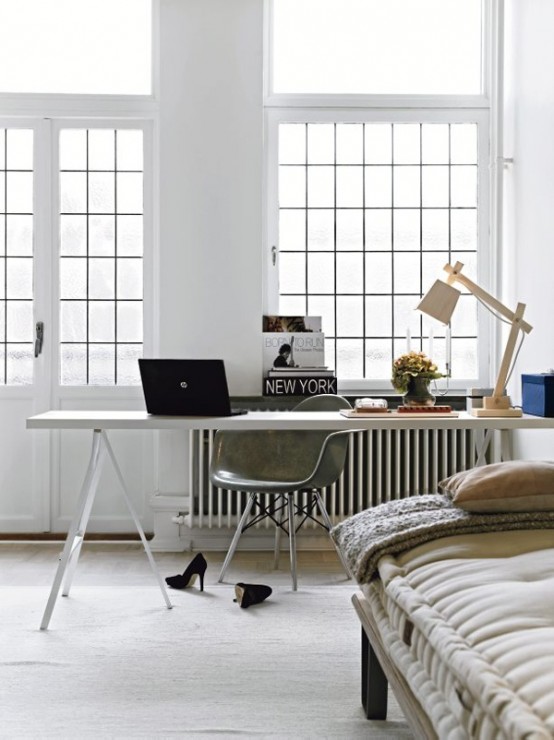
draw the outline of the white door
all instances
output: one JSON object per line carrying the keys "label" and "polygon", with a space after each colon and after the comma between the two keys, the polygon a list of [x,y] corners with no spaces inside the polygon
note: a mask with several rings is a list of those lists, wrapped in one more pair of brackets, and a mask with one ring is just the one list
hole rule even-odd
{"label": "white door", "polygon": [[[89,434],[26,431],[25,418],[48,408],[142,408],[137,362],[146,341],[151,342],[151,324],[144,321],[144,301],[151,302],[152,283],[142,277],[153,272],[147,257],[152,236],[150,212],[151,130],[148,122],[74,120],[0,121],[0,396],[2,412],[0,416],[0,532],[65,531],[86,467],[90,443]],[[146,529],[149,525],[147,499],[154,486],[151,437],[115,434],[112,441]],[[88,530],[124,532],[134,530],[111,471],[106,469]]]}
{"label": "white door", "polygon": [[40,531],[49,527],[48,473],[49,435],[31,436],[25,427],[25,418],[48,405],[49,366],[37,342],[35,358],[36,323],[45,321],[45,309],[48,304],[50,282],[46,268],[44,245],[37,234],[46,232],[45,210],[39,206],[38,189],[44,174],[38,159],[39,142],[44,133],[40,123],[26,121],[17,123],[0,120],[0,396],[2,412],[0,416],[0,529],[4,532]]}

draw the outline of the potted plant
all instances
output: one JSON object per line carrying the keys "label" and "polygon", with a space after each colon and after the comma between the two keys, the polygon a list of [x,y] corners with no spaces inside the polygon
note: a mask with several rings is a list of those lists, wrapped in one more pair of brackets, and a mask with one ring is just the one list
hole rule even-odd
{"label": "potted plant", "polygon": [[436,364],[422,352],[411,351],[400,356],[393,361],[391,382],[396,391],[404,395],[403,402],[405,406],[433,406],[435,402],[435,396],[429,392],[430,381],[443,377],[443,374],[439,372]]}

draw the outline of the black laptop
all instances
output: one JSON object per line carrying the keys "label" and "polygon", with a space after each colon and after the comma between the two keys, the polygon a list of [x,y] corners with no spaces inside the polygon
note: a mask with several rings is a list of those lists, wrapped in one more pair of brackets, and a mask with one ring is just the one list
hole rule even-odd
{"label": "black laptop", "polygon": [[231,410],[227,381],[223,361],[216,359],[138,359],[147,413],[155,415],[190,416],[228,416],[247,413],[243,410]]}

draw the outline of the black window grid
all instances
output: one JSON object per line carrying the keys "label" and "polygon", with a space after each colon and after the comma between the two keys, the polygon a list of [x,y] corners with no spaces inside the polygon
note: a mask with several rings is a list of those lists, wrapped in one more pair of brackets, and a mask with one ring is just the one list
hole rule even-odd
{"label": "black window grid", "polygon": [[[0,362],[0,385],[9,385],[9,364],[10,352],[19,350],[24,353],[30,354],[33,347],[33,337],[29,336],[28,341],[11,341],[10,334],[8,305],[22,303],[32,303],[33,295],[23,298],[9,297],[8,272],[8,264],[11,259],[29,259],[32,264],[33,256],[26,253],[19,254],[11,248],[8,254],[8,221],[9,217],[32,216],[34,212],[8,211],[8,173],[33,173],[33,169],[25,169],[14,167],[8,167],[8,148],[10,128],[0,129],[3,133],[1,145],[4,165],[0,172],[0,176],[3,180],[3,201],[0,205],[0,215],[4,216],[3,254],[0,258],[3,263],[4,270],[3,279],[3,296],[1,300],[3,308],[3,317],[2,322],[3,338],[0,344],[2,355]],[[26,384],[32,383],[32,375],[26,380]]]}
{"label": "black window grid", "polygon": [[[332,162],[318,163],[308,163],[308,145],[309,127],[319,124],[310,122],[292,124],[305,127],[304,138],[305,159],[303,163],[279,163],[279,169],[302,166],[305,171],[305,206],[280,206],[280,210],[304,212],[304,249],[279,248],[281,254],[304,254],[305,264],[305,283],[303,292],[280,292],[280,298],[296,298],[304,301],[304,314],[310,314],[309,301],[313,298],[333,298],[335,333],[326,332],[326,340],[330,340],[334,348],[333,366],[340,372],[338,361],[338,343],[342,340],[361,340],[363,379],[367,374],[367,342],[373,340],[388,341],[391,361],[398,352],[394,350],[405,337],[406,326],[396,326],[394,305],[396,298],[414,298],[414,306],[423,294],[423,255],[438,254],[444,255],[446,262],[450,262],[454,251],[457,259],[463,255],[474,256],[478,249],[452,249],[452,213],[456,211],[474,211],[478,217],[478,199],[475,206],[452,206],[452,184],[451,175],[453,166],[479,167],[477,161],[464,163],[452,162],[451,149],[451,123],[446,124],[449,130],[448,141],[448,160],[444,162],[423,163],[422,158],[423,126],[434,124],[419,122],[419,163],[395,163],[394,128],[405,124],[391,122],[391,141],[390,162],[366,163],[366,127],[373,124],[358,123],[352,125],[363,125],[362,148],[362,160],[359,164],[350,162],[346,164],[337,162],[337,127],[351,125],[346,123],[334,123],[334,158]],[[390,255],[391,283],[391,293],[367,291],[365,256],[373,251],[367,242],[366,219],[368,211],[390,210],[391,224],[391,245],[389,250],[379,249],[375,253]],[[425,168],[438,166],[448,167],[448,204],[443,206],[424,206],[423,201],[423,173]],[[333,237],[334,245],[332,250],[308,249],[309,233],[308,219],[310,212],[319,210],[334,211]],[[362,205],[350,206],[337,206],[337,171],[342,166],[362,168]],[[361,296],[363,301],[362,322],[364,332],[360,335],[337,334],[337,298]],[[337,255],[350,254],[364,255],[364,268],[362,272],[362,290],[358,292],[340,292],[337,288]],[[337,249],[337,212],[362,210],[362,249]],[[334,170],[334,194],[332,206],[309,206],[309,168],[330,167]],[[385,166],[391,168],[390,206],[366,206],[366,174],[369,168]],[[334,293],[309,291],[309,255],[333,253]],[[370,297],[389,297],[391,301],[391,332],[387,335],[369,335],[366,330],[366,299]],[[398,168],[419,167],[419,205],[399,206],[394,205],[395,173]],[[423,248],[423,213],[427,210],[448,212],[448,229],[447,244],[444,249]],[[395,213],[409,210],[419,210],[419,246],[418,250],[397,248],[395,244]],[[413,292],[395,291],[394,256],[404,253],[408,255],[419,254],[418,289]],[[424,351],[424,342],[430,338],[423,334],[424,320],[421,315],[418,320],[419,329],[411,339],[412,349]],[[451,340],[477,340],[476,334],[452,334]]]}
{"label": "black window grid", "polygon": [[[60,260],[69,259],[84,260],[86,265],[86,295],[78,298],[60,298],[60,303],[84,302],[86,306],[85,336],[82,341],[60,341],[60,363],[63,347],[85,347],[85,373],[86,385],[90,384],[90,347],[113,347],[114,369],[114,385],[118,385],[118,347],[139,347],[142,354],[142,342],[121,340],[118,336],[118,304],[122,302],[143,304],[143,298],[118,297],[118,270],[120,261],[131,260],[142,260],[142,255],[118,255],[118,216],[144,216],[143,212],[129,211],[118,211],[118,188],[117,175],[123,173],[144,174],[143,169],[119,169],[117,161],[117,129],[113,130],[114,138],[114,156],[113,169],[89,168],[89,129],[86,129],[86,168],[59,169],[60,174],[66,172],[72,173],[79,172],[86,174],[86,211],[60,211],[60,216],[84,216],[86,220],[85,255],[60,255]],[[89,175],[98,172],[113,174],[114,182],[114,211],[90,212]],[[114,255],[91,255],[89,250],[90,242],[90,234],[89,227],[90,219],[99,216],[114,216]],[[114,297],[104,299],[90,296],[90,259],[112,261],[114,271]],[[94,303],[113,303],[114,312],[113,319],[114,339],[110,341],[95,341],[90,339],[90,304]],[[63,384],[63,374],[60,367],[60,380]]]}

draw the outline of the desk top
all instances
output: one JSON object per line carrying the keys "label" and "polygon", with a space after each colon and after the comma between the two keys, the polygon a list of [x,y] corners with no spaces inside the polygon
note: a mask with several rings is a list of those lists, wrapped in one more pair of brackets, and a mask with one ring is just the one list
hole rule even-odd
{"label": "desk top", "polygon": [[527,415],[520,417],[494,417],[478,418],[464,412],[453,418],[436,417],[431,413],[428,418],[414,418],[407,414],[401,418],[380,416],[376,418],[365,416],[359,419],[343,417],[339,411],[328,412],[276,411],[252,411],[243,415],[227,417],[199,417],[159,416],[149,415],[146,411],[88,410],[47,411],[28,418],[26,423],[27,429],[90,429],[107,430],[111,429],[144,430],[191,430],[214,429],[241,430],[286,429],[303,430],[412,429],[494,429],[498,430],[515,429],[543,429],[554,428],[554,419]]}

